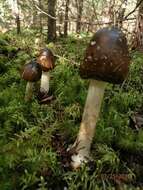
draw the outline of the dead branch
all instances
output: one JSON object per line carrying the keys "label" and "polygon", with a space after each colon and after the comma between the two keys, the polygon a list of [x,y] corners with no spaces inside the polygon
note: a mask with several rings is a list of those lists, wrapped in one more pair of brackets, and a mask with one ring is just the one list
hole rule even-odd
{"label": "dead branch", "polygon": [[132,14],[133,14],[143,1],[143,0],[140,0],[137,4],[135,8],[124,17],[124,21],[125,20]]}

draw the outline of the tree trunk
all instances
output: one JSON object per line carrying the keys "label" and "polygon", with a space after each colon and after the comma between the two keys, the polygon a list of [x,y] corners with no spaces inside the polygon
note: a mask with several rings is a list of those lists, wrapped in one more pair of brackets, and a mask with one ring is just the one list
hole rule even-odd
{"label": "tree trunk", "polygon": [[19,14],[16,15],[16,20],[17,30],[17,34],[20,34],[21,33],[20,20]]}
{"label": "tree trunk", "polygon": [[14,12],[16,23],[17,30],[17,34],[20,34],[21,33],[20,20],[19,12],[18,5],[18,0],[14,0],[13,2],[14,4],[13,8],[15,8],[13,10]]}
{"label": "tree trunk", "polygon": [[120,8],[117,20],[117,26],[120,28],[122,28],[123,20],[126,9],[127,5],[127,0],[125,0],[123,4],[121,10]]}
{"label": "tree trunk", "polygon": [[61,10],[58,15],[59,21],[59,27],[58,28],[59,32],[59,36],[62,37],[63,35],[63,29],[64,15],[62,10]]}
{"label": "tree trunk", "polygon": [[[142,1],[139,7],[138,17],[137,18],[136,33],[137,47],[137,49],[143,50],[143,1]],[[139,0],[138,1],[139,3]]]}
{"label": "tree trunk", "polygon": [[32,23],[31,28],[33,29],[37,29],[37,10],[34,9],[32,15]]}
{"label": "tree trunk", "polygon": [[[39,28],[41,35],[43,30],[42,23],[42,15],[40,13],[39,18]],[[41,0],[39,0],[39,6],[41,10],[42,8],[42,4]]]}
{"label": "tree trunk", "polygon": [[139,50],[143,51],[143,1],[141,0],[137,0],[137,6],[139,3],[138,17],[137,15],[136,26],[134,32],[134,34],[132,38],[132,42],[131,47],[132,50]]}
{"label": "tree trunk", "polygon": [[[103,16],[108,18],[109,16],[109,21],[114,23],[115,25],[114,20],[115,22],[115,9],[114,11],[115,4],[115,0],[110,0],[109,3],[109,8],[107,16],[106,13],[103,13],[106,15]],[[102,6],[103,12],[105,11],[104,10]]]}
{"label": "tree trunk", "polygon": [[64,28],[64,36],[66,37],[68,33],[68,18],[69,4],[69,0],[66,0],[65,14]]}
{"label": "tree trunk", "polygon": [[48,41],[54,41],[56,38],[56,21],[55,16],[56,16],[55,12],[56,0],[48,0],[48,15],[49,13],[48,20]]}
{"label": "tree trunk", "polygon": [[17,33],[18,34],[20,34],[21,30],[20,25],[20,19],[18,5],[18,0],[11,0],[10,4],[12,12],[13,17],[14,15],[16,25]]}
{"label": "tree trunk", "polygon": [[78,10],[77,14],[77,18],[76,31],[78,33],[80,33],[81,29],[81,21],[83,9],[83,0],[78,0],[77,3],[77,12]]}

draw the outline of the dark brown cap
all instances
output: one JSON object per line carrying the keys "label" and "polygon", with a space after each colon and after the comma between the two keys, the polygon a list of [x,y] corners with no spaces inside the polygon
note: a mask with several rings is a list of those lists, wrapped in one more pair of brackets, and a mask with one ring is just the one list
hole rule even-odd
{"label": "dark brown cap", "polygon": [[35,82],[39,80],[40,80],[42,72],[41,66],[34,60],[32,60],[32,61],[25,65],[24,66],[22,69],[21,75],[24,80],[31,82]]}
{"label": "dark brown cap", "polygon": [[89,79],[87,78],[103,81],[114,83],[122,83],[126,77],[128,73],[129,66],[130,60],[129,54],[126,37],[120,29],[113,27],[107,27],[109,28],[104,28],[97,31],[90,42],[90,43],[86,51],[83,63],[80,66],[80,74],[82,78]]}
{"label": "dark brown cap", "polygon": [[37,58],[37,62],[41,65],[42,70],[46,72],[47,71],[52,70],[55,66],[55,57],[50,49],[46,48],[45,48],[41,50],[40,51],[40,52]]}

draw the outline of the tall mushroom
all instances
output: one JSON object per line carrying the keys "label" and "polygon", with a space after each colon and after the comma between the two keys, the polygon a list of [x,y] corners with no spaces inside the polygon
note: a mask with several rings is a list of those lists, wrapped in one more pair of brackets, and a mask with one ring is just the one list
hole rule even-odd
{"label": "tall mushroom", "polygon": [[40,80],[42,72],[40,65],[34,60],[31,61],[25,65],[24,66],[22,69],[21,76],[23,79],[27,81],[27,83],[25,93],[25,101],[29,101],[32,97],[33,91],[34,82],[38,82],[36,81]]}
{"label": "tall mushroom", "polygon": [[130,61],[128,49],[127,42],[125,35],[123,34],[121,30],[115,27],[111,27],[107,28],[104,28],[97,31],[91,40],[89,45],[87,48],[84,59],[83,64],[80,65],[80,74],[82,78],[86,79],[90,79],[90,82],[86,101],[83,114],[79,132],[76,140],[73,146],[76,152],[71,158],[72,162],[71,164],[74,169],[79,168],[82,162],[86,162],[89,157],[90,149],[92,141],[94,134],[95,128],[99,115],[101,105],[104,94],[104,92],[107,82],[111,83],[118,84],[122,83],[127,76],[128,72],[129,63]]}
{"label": "tall mushroom", "polygon": [[42,71],[41,82],[40,87],[40,91],[38,95],[38,99],[42,102],[41,103],[46,101],[50,98],[48,94],[49,90],[50,73],[49,71],[53,69],[55,65],[55,57],[50,49],[46,48],[45,48],[41,50],[37,58],[37,62],[41,65]]}

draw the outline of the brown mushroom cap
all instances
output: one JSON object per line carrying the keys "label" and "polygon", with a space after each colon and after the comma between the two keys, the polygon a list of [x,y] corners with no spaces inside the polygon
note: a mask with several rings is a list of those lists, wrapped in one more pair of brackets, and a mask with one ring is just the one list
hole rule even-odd
{"label": "brown mushroom cap", "polygon": [[22,69],[21,75],[24,80],[31,82],[35,82],[39,80],[40,80],[42,72],[41,66],[34,60],[32,60],[32,61],[25,65],[24,66]]}
{"label": "brown mushroom cap", "polygon": [[42,70],[46,72],[53,69],[55,66],[55,57],[50,49],[46,48],[45,48],[41,50],[37,58],[37,62],[41,65]]}
{"label": "brown mushroom cap", "polygon": [[90,42],[90,43],[86,51],[83,63],[80,66],[80,74],[82,78],[88,79],[88,78],[107,82],[116,83],[122,83],[125,79],[128,73],[129,65],[130,61],[129,54],[126,37],[125,36],[120,29],[113,27],[109,27],[111,28],[104,28],[97,31]]}

